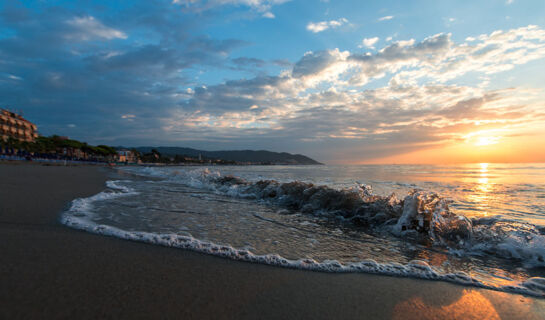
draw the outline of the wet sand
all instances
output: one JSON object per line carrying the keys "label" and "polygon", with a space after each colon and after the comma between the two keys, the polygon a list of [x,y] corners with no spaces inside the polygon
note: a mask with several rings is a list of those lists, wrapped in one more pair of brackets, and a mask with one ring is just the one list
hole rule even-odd
{"label": "wet sand", "polygon": [[112,169],[87,166],[69,167],[0,163],[0,319],[39,318],[270,318],[301,318],[434,319],[438,318],[483,319],[545,319],[545,300],[440,282],[363,274],[332,274],[302,271],[234,261],[188,251],[133,242],[86,233],[63,226],[57,220],[60,213],[73,198],[90,196],[101,191]]}

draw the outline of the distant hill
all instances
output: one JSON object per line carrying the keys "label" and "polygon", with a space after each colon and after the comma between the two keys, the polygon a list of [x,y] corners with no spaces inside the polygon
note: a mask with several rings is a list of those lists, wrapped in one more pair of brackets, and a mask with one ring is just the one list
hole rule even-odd
{"label": "distant hill", "polygon": [[200,153],[203,158],[214,159],[218,159],[241,162],[267,163],[278,164],[316,165],[321,163],[301,154],[280,153],[263,150],[243,150],[221,151],[206,151],[189,148],[175,147],[152,147],[144,146],[135,148],[137,150],[142,153],[149,153],[153,149],[155,149],[163,155],[173,157],[177,155],[192,157],[198,157]]}

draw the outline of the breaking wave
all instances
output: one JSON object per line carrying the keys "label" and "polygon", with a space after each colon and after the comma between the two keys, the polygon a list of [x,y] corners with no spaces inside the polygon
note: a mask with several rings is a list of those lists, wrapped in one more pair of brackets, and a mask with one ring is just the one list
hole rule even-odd
{"label": "breaking wave", "polygon": [[370,185],[357,184],[351,188],[335,189],[327,186],[297,181],[287,182],[280,182],[273,180],[250,181],[239,177],[228,175],[224,176],[219,173],[204,169],[189,171],[175,171],[174,175],[155,168],[148,167],[141,172],[147,175],[165,178],[197,188],[203,188],[227,196],[258,200],[286,208],[286,213],[297,212],[351,223],[355,225],[388,232],[394,236],[426,242],[448,249],[452,254],[491,255],[502,258],[522,261],[526,267],[545,267],[545,231],[533,225],[504,219],[500,216],[470,219],[464,216],[453,213],[448,206],[451,201],[443,198],[434,192],[413,190],[400,200],[394,193],[388,196],[379,196],[374,194]]}
{"label": "breaking wave", "polygon": [[[157,177],[192,187],[204,189],[226,196],[249,199],[284,208],[283,214],[300,213],[376,230],[409,241],[426,241],[434,246],[438,246],[457,256],[472,255],[484,256],[488,255],[521,261],[528,267],[545,267],[545,239],[543,230],[533,225],[503,219],[499,217],[472,219],[453,213],[449,208],[450,201],[434,193],[415,189],[399,199],[394,193],[388,196],[375,195],[370,186],[358,184],[350,188],[337,189],[326,186],[297,181],[283,182],[272,180],[248,180],[233,176],[223,176],[219,173],[207,170],[179,171],[165,171],[155,168],[141,168],[133,173]],[[224,244],[198,239],[187,233],[183,235],[166,232],[131,231],[98,222],[93,219],[95,203],[138,194],[135,190],[116,181],[107,181],[108,189],[92,197],[73,200],[70,208],[61,215],[61,222],[70,227],[108,236],[166,246],[186,249],[242,261],[262,263],[270,265],[324,272],[359,272],[438,280],[509,292],[545,297],[545,278],[535,277],[507,285],[495,285],[464,272],[444,272],[420,259],[403,264],[392,262],[381,263],[371,259],[342,263],[336,260],[317,261],[310,258],[289,259],[277,254],[255,254],[250,249],[234,247],[228,243]]]}

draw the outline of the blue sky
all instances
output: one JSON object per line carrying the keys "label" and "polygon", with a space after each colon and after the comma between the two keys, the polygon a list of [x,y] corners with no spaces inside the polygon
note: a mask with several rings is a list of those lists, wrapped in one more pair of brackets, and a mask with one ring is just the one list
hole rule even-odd
{"label": "blue sky", "polygon": [[0,4],[0,105],[23,113],[38,125],[41,133],[65,135],[91,143],[129,146],[148,145],[183,146],[205,149],[264,149],[302,153],[326,162],[362,162],[395,158],[411,152],[447,148],[485,138],[505,148],[523,137],[537,143],[543,139],[545,64],[545,1],[416,1],[181,0],[173,1],[5,1]]}

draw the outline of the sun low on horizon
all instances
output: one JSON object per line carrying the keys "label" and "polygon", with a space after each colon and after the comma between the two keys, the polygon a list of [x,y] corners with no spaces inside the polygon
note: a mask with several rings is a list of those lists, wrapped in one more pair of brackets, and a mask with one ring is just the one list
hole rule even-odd
{"label": "sun low on horizon", "polygon": [[456,164],[473,163],[477,164],[488,163],[543,163],[545,158],[545,151],[541,146],[543,143],[543,134],[534,134],[523,138],[497,135],[481,135],[478,132],[474,135],[470,134],[466,140],[450,142],[448,145],[432,145],[415,151],[389,157],[369,160],[361,162],[356,162],[353,164]]}
{"label": "sun low on horizon", "polygon": [[147,145],[188,147],[203,150],[266,150],[303,154],[326,164],[400,163],[446,163],[545,162],[545,2],[514,0],[441,2],[433,1],[398,1],[258,0],[252,1],[176,0],[119,2],[101,1],[8,1],[0,4],[0,107],[20,111],[37,125],[41,134],[66,136],[90,143],[133,147]]}

